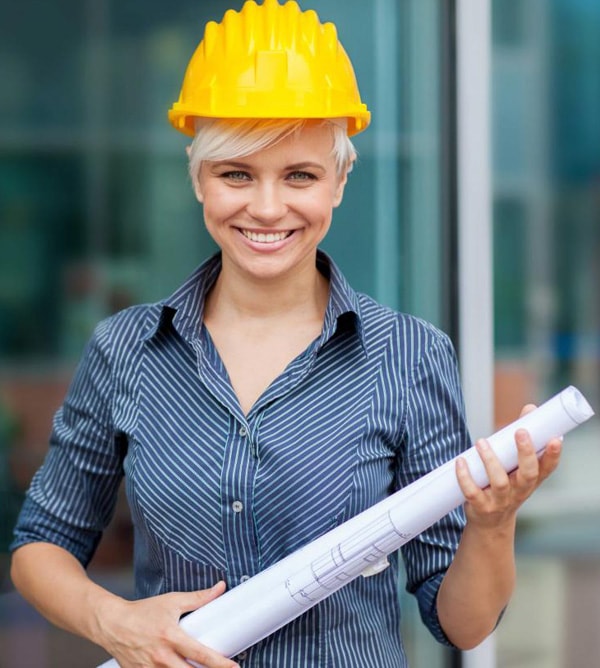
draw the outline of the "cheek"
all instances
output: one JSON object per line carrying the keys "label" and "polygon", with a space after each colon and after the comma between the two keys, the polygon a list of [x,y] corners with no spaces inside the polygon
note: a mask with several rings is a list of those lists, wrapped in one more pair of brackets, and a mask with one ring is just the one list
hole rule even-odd
{"label": "cheek", "polygon": [[211,231],[218,227],[219,223],[226,215],[224,209],[214,204],[214,201],[210,198],[205,198],[203,204],[203,216],[205,225],[209,231]]}
{"label": "cheek", "polygon": [[330,220],[334,209],[336,205],[336,198],[334,190],[329,186],[302,198],[297,204],[297,209],[301,210],[306,218],[314,221],[325,222]]}
{"label": "cheek", "polygon": [[306,206],[304,210],[304,217],[321,237],[325,235],[329,229],[332,221],[333,211],[333,206],[330,198],[325,201],[322,199]]}
{"label": "cheek", "polygon": [[204,217],[207,223],[216,223],[225,220],[234,215],[244,208],[245,204],[242,198],[233,191],[223,191],[223,189],[209,189],[204,192],[203,205]]}

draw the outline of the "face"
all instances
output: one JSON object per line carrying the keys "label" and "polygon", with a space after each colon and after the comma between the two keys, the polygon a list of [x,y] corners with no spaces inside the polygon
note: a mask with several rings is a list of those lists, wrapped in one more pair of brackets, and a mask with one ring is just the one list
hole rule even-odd
{"label": "face", "polygon": [[347,175],[338,176],[331,152],[333,140],[330,128],[308,124],[301,131],[290,136],[271,147],[251,155],[224,161],[203,161],[196,185],[196,194],[204,209],[204,216],[207,229],[222,251],[224,272],[234,270],[247,278],[270,279],[285,277],[295,272],[305,270],[314,272],[316,248],[325,236],[330,227],[333,209],[341,202]]}

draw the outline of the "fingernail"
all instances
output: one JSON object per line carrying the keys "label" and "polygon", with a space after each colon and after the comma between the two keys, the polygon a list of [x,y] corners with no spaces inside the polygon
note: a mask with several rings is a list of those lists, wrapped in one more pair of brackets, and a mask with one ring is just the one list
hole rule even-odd
{"label": "fingernail", "polygon": [[515,438],[518,444],[525,444],[528,438],[528,433],[525,431],[520,429],[516,431]]}

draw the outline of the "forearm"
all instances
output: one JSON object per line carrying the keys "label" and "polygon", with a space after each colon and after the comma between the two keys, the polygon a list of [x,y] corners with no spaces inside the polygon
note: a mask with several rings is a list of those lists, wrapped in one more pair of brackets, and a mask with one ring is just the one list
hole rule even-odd
{"label": "forearm", "polygon": [[104,647],[125,668],[137,666],[181,666],[183,656],[208,668],[236,668],[237,664],[193,639],[177,625],[181,615],[203,606],[224,592],[225,586],[223,581],[208,590],[186,593],[172,593],[134,602],[130,602],[112,594],[91,581],[78,560],[62,548],[46,543],[32,543],[17,549],[13,556],[11,574],[14,584],[24,597],[54,624]]}
{"label": "forearm", "polygon": [[439,620],[448,638],[461,649],[469,649],[478,645],[493,631],[502,612],[508,603],[515,586],[516,574],[514,547],[515,517],[496,528],[475,528],[467,524],[454,559],[440,587],[437,602]]}
{"label": "forearm", "polygon": [[102,645],[102,630],[97,612],[108,605],[118,605],[123,600],[94,583],[88,576],[78,560],[65,550],[51,543],[30,543],[17,549],[12,558],[11,576],[16,588],[39,612],[57,626]]}

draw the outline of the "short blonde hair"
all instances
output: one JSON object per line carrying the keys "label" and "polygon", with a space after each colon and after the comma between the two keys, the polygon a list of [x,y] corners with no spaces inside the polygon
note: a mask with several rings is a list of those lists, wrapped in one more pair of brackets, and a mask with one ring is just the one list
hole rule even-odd
{"label": "short blonde hair", "polygon": [[[300,131],[309,121],[305,119],[221,119],[199,118],[196,122],[196,133],[189,150],[189,171],[192,182],[195,184],[203,161],[219,161],[243,157],[272,146],[292,134]],[[345,119],[325,119],[318,122],[331,128],[333,139],[332,153],[334,157],[338,176],[350,171],[357,154],[355,148],[347,134]]]}

